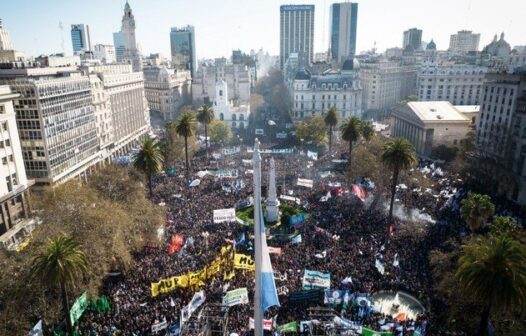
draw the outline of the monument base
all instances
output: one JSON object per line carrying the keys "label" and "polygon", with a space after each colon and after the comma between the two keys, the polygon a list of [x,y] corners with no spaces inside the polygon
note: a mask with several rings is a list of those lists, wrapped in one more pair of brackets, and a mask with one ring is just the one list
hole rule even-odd
{"label": "monument base", "polygon": [[267,200],[266,205],[266,209],[265,218],[266,222],[273,223],[277,222],[279,219],[279,206],[280,202],[276,200],[277,201],[271,201]]}

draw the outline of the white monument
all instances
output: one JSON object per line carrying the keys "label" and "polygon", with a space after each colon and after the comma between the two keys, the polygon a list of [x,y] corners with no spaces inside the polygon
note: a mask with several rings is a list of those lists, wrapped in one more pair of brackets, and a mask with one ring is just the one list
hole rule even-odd
{"label": "white monument", "polygon": [[275,163],[273,158],[270,159],[269,182],[268,197],[266,201],[266,212],[265,217],[267,222],[277,222],[279,215],[279,206],[280,202],[277,198],[276,186],[275,171]]}

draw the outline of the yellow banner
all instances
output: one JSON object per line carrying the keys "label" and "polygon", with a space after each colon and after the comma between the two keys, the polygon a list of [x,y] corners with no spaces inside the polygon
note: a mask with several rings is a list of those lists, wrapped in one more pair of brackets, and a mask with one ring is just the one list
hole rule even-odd
{"label": "yellow banner", "polygon": [[188,275],[182,275],[180,276],[176,276],[160,280],[159,282],[155,283],[151,283],[151,289],[152,297],[156,297],[160,294],[168,293],[178,288],[184,288],[188,287]]}
{"label": "yellow banner", "polygon": [[254,271],[255,269],[255,264],[253,259],[248,255],[236,253],[234,259],[234,268],[236,269],[249,270]]}

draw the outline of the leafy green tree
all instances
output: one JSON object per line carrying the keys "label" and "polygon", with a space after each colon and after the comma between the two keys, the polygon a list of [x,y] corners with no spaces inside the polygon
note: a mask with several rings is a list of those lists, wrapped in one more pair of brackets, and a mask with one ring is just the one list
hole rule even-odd
{"label": "leafy green tree", "polygon": [[136,168],[141,171],[146,175],[148,179],[149,191],[150,198],[154,197],[153,196],[153,184],[152,179],[153,175],[154,175],[162,170],[163,156],[158,142],[150,138],[146,138],[143,142],[139,151],[134,155],[133,159],[133,163]]}
{"label": "leafy green tree", "polygon": [[352,166],[352,155],[353,143],[357,141],[361,137],[362,124],[359,118],[353,116],[345,120],[340,126],[340,132],[343,140],[347,141],[349,144],[349,160],[348,158],[349,170]]}
{"label": "leafy green tree", "polygon": [[232,139],[233,135],[231,129],[226,122],[218,120],[214,120],[210,126],[210,136],[211,140],[222,145],[226,144]]}
{"label": "leafy green tree", "polygon": [[400,172],[408,169],[417,162],[414,147],[406,138],[397,138],[386,143],[383,147],[381,157],[381,161],[391,170],[392,170],[391,197],[389,213],[389,223],[391,223],[392,219],[394,200]]}
{"label": "leafy green tree", "polygon": [[189,112],[184,112],[176,122],[175,127],[176,134],[184,138],[185,146],[185,158],[186,176],[188,180],[189,174],[189,170],[188,147],[188,139],[194,135],[196,131],[196,122],[195,118],[193,114]]}
{"label": "leafy green tree", "polygon": [[198,110],[197,119],[204,127],[205,135],[205,141],[206,155],[208,159],[208,149],[209,145],[208,140],[208,126],[214,119],[214,113],[213,108],[209,105],[204,105]]}
{"label": "leafy green tree", "polygon": [[509,236],[520,240],[521,236],[522,228],[517,222],[514,218],[507,216],[496,216],[492,223],[490,224],[489,228],[491,233],[495,235],[509,235]]}
{"label": "leafy green tree", "polygon": [[81,249],[80,246],[74,239],[63,236],[59,236],[48,240],[39,253],[34,259],[31,268],[31,273],[33,278],[45,284],[51,288],[59,287],[61,292],[63,309],[66,316],[67,326],[69,334],[72,335],[73,331],[72,322],[69,317],[69,313],[70,309],[68,295],[68,289],[74,287],[80,277],[88,272],[89,268],[89,264],[84,253]]}
{"label": "leafy green tree", "polygon": [[315,145],[327,142],[326,141],[327,127],[322,117],[318,116],[309,116],[303,121],[297,122],[295,126],[296,136],[297,139],[303,139],[307,142],[313,142]]}
{"label": "leafy green tree", "polygon": [[495,207],[491,201],[491,196],[474,193],[469,193],[467,198],[463,199],[461,202],[461,210],[460,208],[461,217],[468,225],[473,233],[474,232],[479,229],[483,227],[486,221],[493,215],[495,211]]}
{"label": "leafy green tree", "polygon": [[338,113],[335,107],[333,105],[324,116],[324,121],[326,125],[329,129],[329,154],[332,154],[332,147],[333,129],[338,123]]}
{"label": "leafy green tree", "polygon": [[478,237],[463,246],[456,273],[456,277],[465,294],[469,295],[483,305],[478,335],[488,335],[487,327],[492,309],[504,311],[522,307],[526,304],[526,246],[507,236],[495,236],[491,235],[487,237]]}
{"label": "leafy green tree", "polygon": [[443,144],[440,145],[435,147],[434,147],[431,152],[431,156],[436,159],[446,161],[444,162],[448,163],[454,160],[457,154],[458,150],[457,148],[453,147],[448,147]]}
{"label": "leafy green tree", "polygon": [[361,133],[364,139],[368,142],[370,141],[375,134],[375,130],[373,125],[371,122],[367,121],[362,121],[361,129]]}

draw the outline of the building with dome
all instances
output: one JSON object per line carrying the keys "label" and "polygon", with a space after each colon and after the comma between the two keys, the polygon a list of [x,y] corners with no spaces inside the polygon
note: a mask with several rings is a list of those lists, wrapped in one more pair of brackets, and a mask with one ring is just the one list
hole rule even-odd
{"label": "building with dome", "polygon": [[179,70],[168,68],[164,65],[153,66],[143,69],[144,79],[145,95],[151,112],[155,114],[159,114],[163,120],[171,120],[177,118],[177,113],[180,107],[190,102],[191,94],[191,70]]}
{"label": "building with dome", "polygon": [[500,37],[497,41],[497,35],[495,35],[493,40],[491,43],[484,47],[482,53],[487,55],[493,58],[506,59],[510,57],[511,51],[511,47],[509,43],[504,40],[504,33],[501,33]]}
{"label": "building with dome", "polygon": [[361,117],[362,113],[362,95],[363,91],[359,75],[360,63],[355,59],[348,59],[343,64],[340,70],[329,70],[320,75],[313,75],[310,71],[305,68],[300,69],[296,74],[293,81],[291,93],[293,102],[292,113],[292,118],[296,120],[301,120],[309,116],[320,116],[333,106],[337,109],[341,118],[347,118],[351,116]]}
{"label": "building with dome", "polygon": [[432,38],[431,42],[428,43],[426,47],[426,50],[431,51],[436,51],[437,49],[436,43],[435,43],[433,39]]}
{"label": "building with dome", "polygon": [[248,103],[239,105],[235,105],[233,101],[229,100],[228,91],[228,86],[227,82],[221,79],[216,82],[215,91],[215,98],[213,103],[214,117],[219,120],[226,122],[233,130],[241,130],[247,128],[250,112],[250,106]]}

